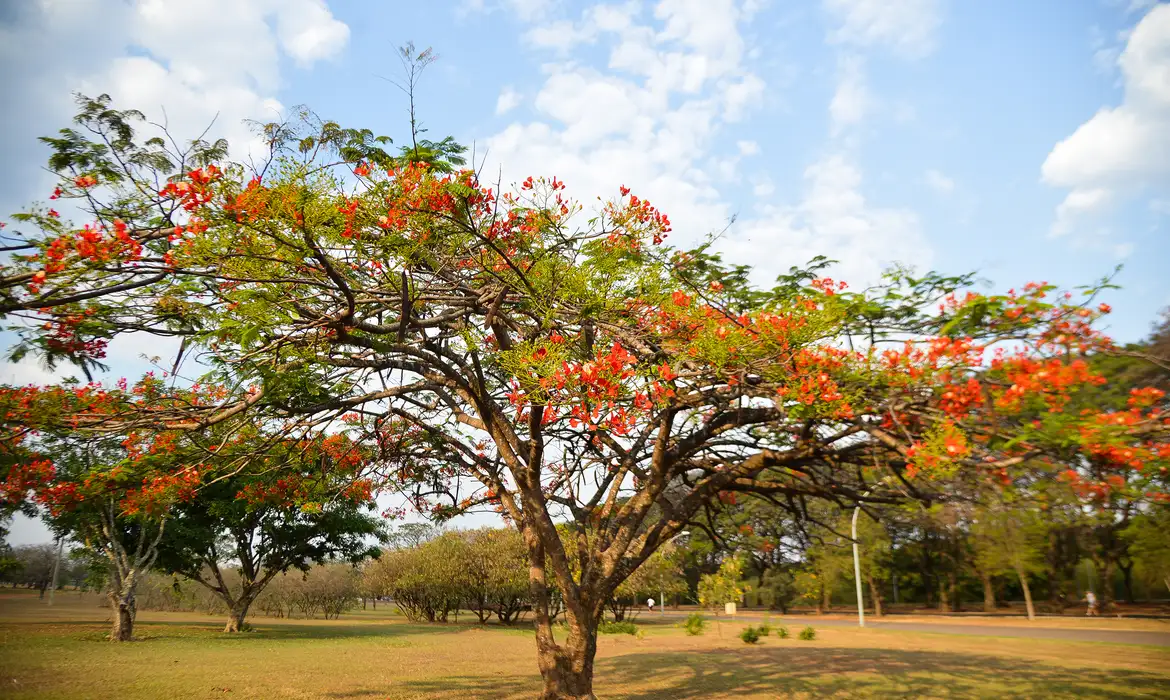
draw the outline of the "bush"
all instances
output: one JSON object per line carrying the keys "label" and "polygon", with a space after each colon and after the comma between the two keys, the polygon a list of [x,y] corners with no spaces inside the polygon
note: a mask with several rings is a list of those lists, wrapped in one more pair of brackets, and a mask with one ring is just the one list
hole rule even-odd
{"label": "bush", "polygon": [[815,629],[810,626],[806,626],[805,628],[800,631],[799,637],[801,640],[810,641],[816,639],[816,634]]}
{"label": "bush", "polygon": [[786,639],[790,637],[790,634],[786,626],[781,625],[777,629],[777,636],[782,639]]}
{"label": "bush", "polygon": [[754,644],[758,642],[761,636],[758,630],[754,627],[749,626],[740,633],[739,637],[745,644]]}
{"label": "bush", "polygon": [[688,636],[697,636],[704,633],[707,623],[700,613],[691,613],[682,624]]}
{"label": "bush", "polygon": [[603,621],[598,628],[598,632],[602,634],[624,634],[635,635],[639,632],[637,626],[631,622],[626,621],[616,622]]}
{"label": "bush", "polygon": [[772,630],[771,624],[765,623],[757,627],[757,630],[761,636],[769,636]]}

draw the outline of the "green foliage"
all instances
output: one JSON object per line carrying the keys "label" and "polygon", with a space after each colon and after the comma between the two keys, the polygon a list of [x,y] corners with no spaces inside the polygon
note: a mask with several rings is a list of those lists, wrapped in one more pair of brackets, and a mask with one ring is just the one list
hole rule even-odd
{"label": "green foliage", "polygon": [[599,634],[620,634],[637,635],[639,628],[634,623],[627,621],[602,621],[598,627]]}
{"label": "green foliage", "polygon": [[816,636],[816,632],[814,628],[810,626],[804,627],[799,634],[799,639],[805,641],[810,641],[815,640]]}
{"label": "green foliage", "polygon": [[765,605],[786,612],[789,606],[799,593],[796,585],[795,578],[791,571],[785,568],[772,567],[765,572],[762,584],[756,589],[760,596],[760,602]]}
{"label": "green foliage", "polygon": [[757,630],[761,636],[769,636],[773,628],[770,624],[765,623],[758,626]]}
{"label": "green foliage", "polygon": [[[681,570],[681,551],[671,546],[666,546],[653,554],[636,569],[619,585],[607,604],[616,619],[624,619],[629,610],[637,605],[637,601],[649,597],[657,598],[664,596],[676,598],[687,593],[687,586]],[[659,600],[658,605],[666,605],[666,600]]]}
{"label": "green foliage", "polygon": [[743,561],[737,556],[726,556],[721,563],[719,569],[716,573],[703,575],[699,580],[698,595],[701,604],[706,607],[716,607],[731,602],[738,602],[748,586],[741,581],[743,574]]}
{"label": "green foliage", "polygon": [[706,620],[701,614],[696,612],[689,615],[681,624],[688,636],[698,636],[704,633],[708,624]]}
{"label": "green foliage", "polygon": [[1129,554],[1141,565],[1143,572],[1170,590],[1170,506],[1153,506],[1149,512],[1138,515],[1122,533],[1129,546]]}
{"label": "green foliage", "polygon": [[738,636],[745,644],[755,644],[759,641],[761,634],[757,628],[750,626],[740,632]]}
{"label": "green foliage", "polygon": [[790,637],[789,631],[787,627],[783,625],[779,625],[776,630],[778,638],[782,639],[786,639]]}

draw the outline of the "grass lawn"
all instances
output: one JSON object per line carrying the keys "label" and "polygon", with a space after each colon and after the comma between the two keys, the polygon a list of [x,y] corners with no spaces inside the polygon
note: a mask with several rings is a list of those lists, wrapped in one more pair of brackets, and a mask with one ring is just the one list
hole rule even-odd
{"label": "grass lawn", "polygon": [[[33,594],[9,589],[0,593],[0,697],[30,699],[339,698],[530,698],[539,688],[531,630],[464,625],[412,625],[386,610],[354,612],[338,621],[254,619],[259,631],[232,636],[221,634],[222,620],[194,614],[141,612],[136,630],[139,641],[119,645],[105,641],[107,612],[90,599],[63,592],[51,609]],[[721,622],[701,637],[688,637],[674,626],[647,624],[645,639],[622,635],[600,638],[595,689],[601,698],[658,699],[693,698],[950,697],[1112,698],[1170,697],[1170,648],[1148,646],[964,636],[839,628],[819,628],[815,642],[767,637],[751,648],[735,638],[743,623]]]}

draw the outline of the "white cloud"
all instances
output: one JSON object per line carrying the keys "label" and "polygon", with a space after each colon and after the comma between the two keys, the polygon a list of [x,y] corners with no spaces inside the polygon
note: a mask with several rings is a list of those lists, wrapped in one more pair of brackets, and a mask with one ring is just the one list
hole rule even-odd
{"label": "white cloud", "polygon": [[857,55],[844,56],[840,61],[838,83],[829,107],[831,122],[830,132],[834,136],[840,135],[845,129],[858,125],[865,119],[872,101],[866,82],[863,60]]}
{"label": "white cloud", "polygon": [[[545,79],[532,100],[536,119],[512,124],[488,139],[489,157],[503,169],[505,185],[531,175],[555,175],[567,183],[572,194],[589,206],[597,196],[612,197],[620,184],[629,186],[667,213],[675,223],[674,243],[691,243],[726,224],[730,212],[717,187],[720,181],[738,179],[738,158],[747,152],[713,153],[713,137],[728,123],[742,118],[761,99],[766,85],[744,65],[745,46],[739,28],[745,16],[735,0],[662,0],[648,14],[636,3],[591,6],[574,18],[544,21],[524,31],[527,42],[534,49],[553,52],[555,60],[544,67]],[[604,50],[600,63],[579,49],[584,43]],[[735,149],[753,149],[736,143]]]}
{"label": "white cloud", "polygon": [[934,169],[928,169],[925,174],[925,181],[927,185],[937,193],[946,195],[952,193],[956,187],[953,179]]}
{"label": "white cloud", "polygon": [[757,217],[737,227],[722,246],[731,261],[755,265],[756,282],[767,284],[792,265],[802,264],[819,253],[839,261],[834,274],[856,287],[876,282],[884,270],[894,263],[928,267],[933,258],[917,216],[910,209],[873,207],[861,192],[862,174],[859,168],[843,155],[834,154],[809,165],[804,174],[806,189],[800,202],[789,206],[763,205]]}
{"label": "white cloud", "polygon": [[286,2],[284,8],[277,15],[278,32],[282,46],[300,65],[309,65],[318,60],[326,59],[338,54],[349,41],[349,26],[334,18],[323,0],[301,0],[292,2]]}
{"label": "white cloud", "polygon": [[473,14],[500,11],[508,13],[525,22],[536,20],[544,16],[558,3],[554,0],[497,0],[493,3],[486,0],[462,0],[458,11],[463,14]]}
{"label": "white cloud", "polygon": [[495,111],[496,115],[503,115],[515,108],[521,103],[521,95],[510,86],[506,86],[501,92],[497,100]]}
{"label": "white cloud", "polygon": [[752,190],[753,194],[756,198],[763,199],[772,195],[775,191],[775,187],[771,180],[766,176],[761,176],[754,180],[752,184]]}
{"label": "white cloud", "polygon": [[[822,253],[842,261],[837,272],[858,284],[874,281],[889,263],[928,264],[932,256],[915,213],[904,208],[873,206],[862,193],[862,173],[848,153],[827,154],[806,169],[806,191],[794,203],[773,202],[777,190],[767,172],[745,178],[740,160],[760,152],[756,142],[735,139],[727,150],[718,147],[715,136],[762,101],[767,85],[745,65],[750,50],[740,31],[747,12],[733,0],[663,0],[655,5],[651,17],[629,4],[588,8],[570,20],[545,21],[525,31],[529,46],[553,52],[554,62],[545,66],[545,80],[534,97],[535,121],[514,123],[488,140],[489,153],[503,170],[505,185],[531,174],[557,175],[587,207],[597,196],[610,197],[624,183],[665,211],[676,225],[671,243],[684,246],[725,228],[733,210],[720,188],[742,182],[758,202],[716,244],[732,260],[754,265],[758,281],[767,284],[788,267]],[[871,105],[860,56],[841,60],[841,96],[831,110],[840,130],[861,122]],[[601,64],[591,59],[599,48],[604,51]]]}
{"label": "white cloud", "polygon": [[750,140],[741,140],[737,142],[737,148],[740,154],[746,156],[750,156],[758,154],[760,149],[757,142]]}
{"label": "white cloud", "polygon": [[1079,188],[1071,191],[1056,208],[1056,216],[1050,232],[1054,236],[1062,236],[1071,232],[1076,224],[1087,216],[1101,213],[1112,203],[1113,197],[1112,192],[1105,188]]}
{"label": "white cloud", "polygon": [[935,47],[935,34],[941,23],[941,11],[938,0],[824,0],[824,7],[838,26],[830,32],[829,38],[832,42],[863,47],[884,47],[906,57],[916,58],[928,55]]}
{"label": "white cloud", "polygon": [[1118,60],[1124,82],[1124,96],[1121,105],[1103,108],[1052,149],[1041,168],[1042,180],[1047,184],[1072,190],[1057,209],[1052,232],[1062,236],[1080,228],[1079,222],[1085,214],[1099,214],[1123,192],[1138,193],[1146,191],[1165,192],[1170,183],[1170,5],[1161,4],[1152,8],[1133,29]]}
{"label": "white cloud", "polygon": [[[284,109],[274,97],[282,85],[280,63],[283,55],[303,67],[340,54],[349,39],[349,27],[333,17],[323,0],[206,0],[197,3],[160,0],[96,3],[56,0],[19,3],[0,20],[0,65],[4,65],[6,98],[0,108],[0,160],[6,166],[0,173],[0,219],[48,193],[52,180],[42,169],[47,152],[35,139],[69,124],[74,108],[71,95],[75,90],[93,96],[108,92],[117,108],[138,108],[154,121],[165,121],[175,137],[184,140],[195,137],[215,121],[208,138],[227,137],[233,146],[233,157],[242,158],[262,146],[243,119],[272,120]],[[44,379],[25,364],[14,370],[32,379]]]}

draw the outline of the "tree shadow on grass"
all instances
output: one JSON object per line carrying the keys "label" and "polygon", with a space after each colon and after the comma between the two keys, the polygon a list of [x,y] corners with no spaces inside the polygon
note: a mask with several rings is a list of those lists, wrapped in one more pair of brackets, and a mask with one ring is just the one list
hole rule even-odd
{"label": "tree shadow on grass", "polygon": [[[193,639],[204,640],[211,638],[243,642],[251,640],[301,640],[355,638],[395,638],[420,635],[457,633],[467,628],[458,626],[392,623],[380,624],[375,622],[356,624],[342,620],[335,623],[325,623],[301,620],[281,621],[277,619],[262,619],[251,631],[231,634],[222,632],[226,620],[218,618],[208,618],[207,622],[195,620],[149,620],[136,623],[134,631],[136,641]],[[47,622],[7,622],[2,627],[18,636],[24,628],[30,636],[62,630],[66,635],[106,641],[111,623],[92,620],[63,620]]]}
{"label": "tree shadow on grass", "polygon": [[1170,688],[1168,676],[1128,670],[1061,667],[1020,659],[957,653],[821,647],[800,649],[780,646],[694,653],[628,655],[604,660],[598,670],[601,691],[636,684],[653,688],[619,696],[635,700],[704,698],[715,693],[730,697],[756,695],[805,694],[809,696],[988,697],[1045,697],[1107,698],[1164,696]]}
{"label": "tree shadow on grass", "polygon": [[[632,700],[681,700],[720,697],[918,697],[978,698],[991,697],[1064,698],[1109,698],[1170,697],[1170,677],[1129,670],[1062,667],[985,655],[876,649],[755,647],[736,650],[682,651],[670,653],[635,653],[598,660],[594,685],[599,697]],[[539,690],[539,677],[533,676],[482,677],[459,676],[403,682],[402,687],[414,692],[437,697],[501,698],[530,696]],[[344,697],[385,697],[386,690],[356,691]]]}

